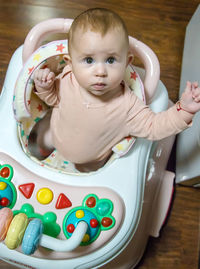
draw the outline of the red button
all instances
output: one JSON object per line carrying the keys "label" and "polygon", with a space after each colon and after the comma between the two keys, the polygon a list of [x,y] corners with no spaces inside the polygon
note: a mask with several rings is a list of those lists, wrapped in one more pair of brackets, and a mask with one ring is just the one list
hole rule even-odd
{"label": "red button", "polygon": [[10,175],[10,169],[7,167],[3,167],[0,172],[1,177],[6,178]]}
{"label": "red button", "polygon": [[109,227],[112,223],[112,219],[108,217],[104,217],[101,222],[101,223],[103,226],[104,227]]}
{"label": "red button", "polygon": [[35,185],[34,183],[26,183],[28,184],[23,184],[18,187],[21,193],[28,199],[31,197],[34,189]]}
{"label": "red button", "polygon": [[96,199],[92,196],[90,197],[86,200],[86,205],[91,208],[95,207],[96,203]]}
{"label": "red button", "polygon": [[70,233],[73,233],[75,229],[74,225],[73,224],[69,224],[67,227],[67,231]]}
{"label": "red button", "polygon": [[58,198],[56,204],[56,209],[61,209],[71,207],[72,205],[71,201],[64,195],[66,194],[61,193]]}
{"label": "red button", "polygon": [[5,197],[3,197],[0,201],[0,205],[4,207],[8,206],[10,203],[10,201]]}
{"label": "red button", "polygon": [[92,228],[96,228],[98,225],[98,221],[95,219],[91,219],[90,222],[90,224]]}

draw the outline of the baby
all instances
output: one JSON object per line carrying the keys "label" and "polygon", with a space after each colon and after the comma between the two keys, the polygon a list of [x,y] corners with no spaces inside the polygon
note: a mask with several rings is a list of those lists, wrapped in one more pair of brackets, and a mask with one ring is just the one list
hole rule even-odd
{"label": "baby", "polygon": [[189,126],[195,113],[200,110],[200,88],[197,82],[193,83],[187,82],[185,90],[179,102],[166,111],[156,114],[135,95],[124,81],[125,72],[127,65],[131,62],[133,57],[129,50],[129,43],[127,30],[121,18],[117,14],[105,9],[98,8],[87,10],[78,16],[73,22],[69,32],[68,45],[69,55],[64,56],[66,65],[62,73],[57,76],[47,68],[35,71],[34,79],[36,90],[36,94],[47,104],[53,108],[50,123],[50,128],[45,127],[46,131],[38,135],[38,142],[40,147],[44,149],[56,148],[61,155],[67,160],[71,161],[79,171],[86,172],[99,169],[105,163],[112,153],[112,147],[127,136],[143,137],[152,140],[158,140],[180,132]]}

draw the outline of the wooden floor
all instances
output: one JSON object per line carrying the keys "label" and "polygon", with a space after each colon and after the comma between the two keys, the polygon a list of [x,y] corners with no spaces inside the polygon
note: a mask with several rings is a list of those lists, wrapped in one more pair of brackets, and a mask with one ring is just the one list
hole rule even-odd
{"label": "wooden floor", "polygon": [[[88,0],[12,0],[8,1],[0,0],[0,89],[2,88],[3,82],[11,55],[23,42],[28,32],[34,25],[43,20],[50,18],[58,17],[73,18],[81,12],[89,7],[104,7],[109,8],[117,12],[124,20],[129,30],[129,34],[139,39],[151,47],[155,52],[159,59],[161,67],[161,79],[168,89],[171,100],[176,101],[178,97],[182,56],[184,41],[185,28],[192,15],[199,4],[199,0],[178,0],[174,1],[170,0],[125,0],[121,1],[117,0],[106,0],[102,1]],[[170,214],[167,222],[158,239],[150,239],[144,256],[137,268],[144,269],[148,268],[161,269],[194,269],[198,268],[200,232],[199,227],[199,213],[200,197],[199,190],[193,188],[180,186],[176,185],[174,198]],[[8,269],[13,267],[0,261],[0,268]]]}

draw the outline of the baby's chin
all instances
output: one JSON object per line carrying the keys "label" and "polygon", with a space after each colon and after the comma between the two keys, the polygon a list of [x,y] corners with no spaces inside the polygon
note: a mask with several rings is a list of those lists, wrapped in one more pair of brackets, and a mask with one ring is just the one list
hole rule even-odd
{"label": "baby's chin", "polygon": [[92,94],[96,96],[101,96],[105,94],[110,90],[106,89],[93,89],[95,88],[87,90]]}
{"label": "baby's chin", "polygon": [[122,87],[120,84],[118,87],[111,87],[113,88],[107,87],[109,86],[105,84],[105,86],[99,87],[90,87],[87,91],[94,96],[99,97],[104,96],[108,96],[110,97],[116,94],[116,92],[117,92],[121,91]]}
{"label": "baby's chin", "polygon": [[107,91],[93,90],[94,91],[90,91],[90,93],[96,96],[101,96],[107,93]]}

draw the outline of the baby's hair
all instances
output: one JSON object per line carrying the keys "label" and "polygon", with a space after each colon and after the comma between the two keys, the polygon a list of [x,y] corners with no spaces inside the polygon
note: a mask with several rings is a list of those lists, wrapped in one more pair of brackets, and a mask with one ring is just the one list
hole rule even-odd
{"label": "baby's hair", "polygon": [[94,32],[99,33],[103,36],[110,30],[116,29],[121,31],[124,32],[124,37],[128,46],[128,32],[125,24],[120,16],[114,12],[104,8],[93,8],[85,11],[76,17],[73,22],[70,28],[68,36],[68,47],[69,53],[72,46],[73,40],[73,34],[77,31],[75,30],[79,29],[83,31],[83,33],[89,30]]}

